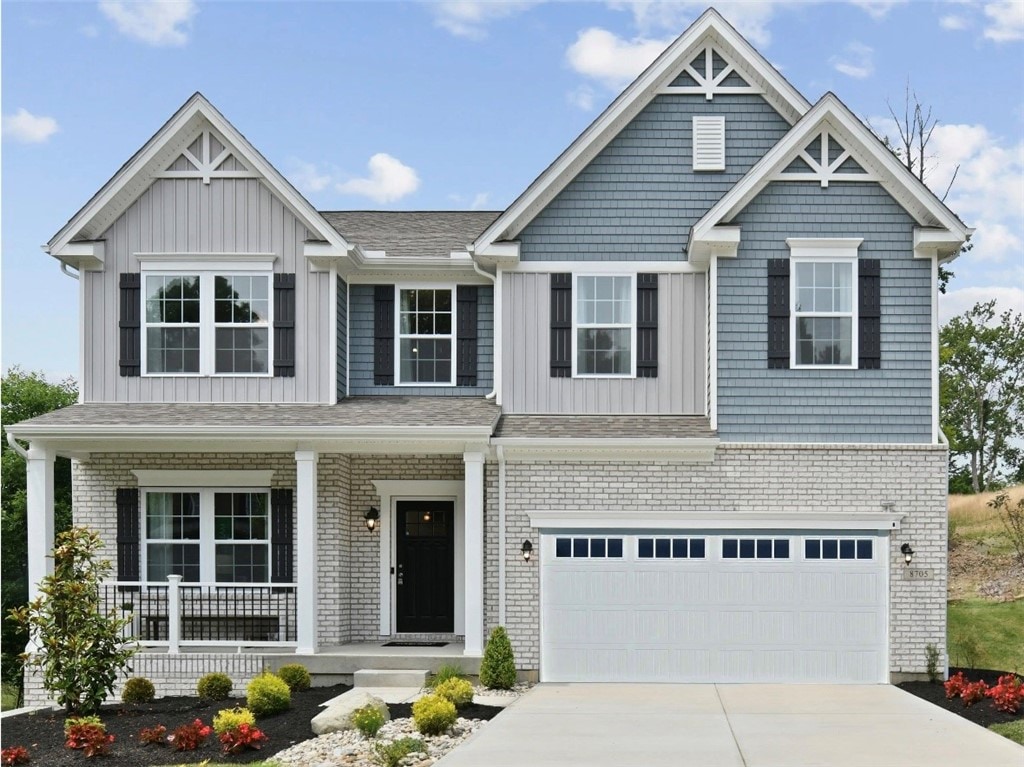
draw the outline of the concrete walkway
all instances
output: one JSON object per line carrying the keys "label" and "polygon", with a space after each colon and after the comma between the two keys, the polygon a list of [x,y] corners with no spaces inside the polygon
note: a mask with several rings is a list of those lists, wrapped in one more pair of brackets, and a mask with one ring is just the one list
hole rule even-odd
{"label": "concrete walkway", "polygon": [[556,767],[606,767],[699,765],[703,767],[961,767],[1024,767],[1023,747],[889,685],[666,685],[616,684],[542,684],[534,688],[464,744],[438,762],[436,767]]}

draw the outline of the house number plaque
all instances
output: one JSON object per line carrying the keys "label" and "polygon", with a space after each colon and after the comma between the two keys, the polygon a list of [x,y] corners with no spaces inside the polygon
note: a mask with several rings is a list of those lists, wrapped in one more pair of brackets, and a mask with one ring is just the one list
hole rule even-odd
{"label": "house number plaque", "polygon": [[908,568],[903,571],[903,580],[920,581],[930,581],[934,579],[934,574],[932,569],[918,568]]}

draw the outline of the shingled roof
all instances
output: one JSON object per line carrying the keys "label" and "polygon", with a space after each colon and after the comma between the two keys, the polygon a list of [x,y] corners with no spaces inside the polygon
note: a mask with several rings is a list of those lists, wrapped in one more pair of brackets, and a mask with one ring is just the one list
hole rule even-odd
{"label": "shingled roof", "polygon": [[463,251],[502,211],[322,211],[322,217],[349,242],[360,245],[364,250],[383,251],[390,257],[424,257],[447,258],[452,251]]}

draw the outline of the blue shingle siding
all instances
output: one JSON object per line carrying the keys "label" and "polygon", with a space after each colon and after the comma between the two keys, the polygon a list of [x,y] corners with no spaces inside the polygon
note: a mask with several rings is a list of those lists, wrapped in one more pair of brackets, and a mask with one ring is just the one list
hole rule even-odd
{"label": "blue shingle siding", "polygon": [[[721,438],[732,441],[921,443],[931,441],[930,298],[932,290],[930,260],[913,258],[913,219],[876,183],[834,182],[824,189],[814,182],[772,182],[733,222],[743,227],[737,259],[720,259],[718,269],[718,427]],[[864,237],[858,256],[881,260],[881,370],[773,370],[767,368],[767,259],[790,257],[786,237]]]}
{"label": "blue shingle siding", "polygon": [[348,376],[348,337],[347,327],[348,309],[347,305],[348,297],[348,286],[344,279],[337,277],[337,300],[338,304],[337,321],[337,342],[338,346],[337,369],[337,395],[339,400],[347,396]]}
{"label": "blue shingle siding", "polygon": [[493,319],[493,287],[479,285],[477,310],[478,314],[477,387],[442,387],[374,386],[374,285],[352,284],[349,289],[350,311],[350,362],[349,379],[351,396],[370,395],[483,396],[493,389],[494,356],[493,347],[494,324]]}
{"label": "blue shingle siding", "polygon": [[[638,114],[550,204],[519,234],[523,261],[594,260],[683,260],[690,227],[791,127],[760,95],[720,95],[710,102],[698,95],[660,95]],[[693,115],[721,115],[726,117],[726,171],[710,173],[692,171],[692,119]]]}

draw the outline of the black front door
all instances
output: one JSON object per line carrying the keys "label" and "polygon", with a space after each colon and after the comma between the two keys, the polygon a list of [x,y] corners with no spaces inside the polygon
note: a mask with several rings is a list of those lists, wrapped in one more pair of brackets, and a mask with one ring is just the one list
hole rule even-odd
{"label": "black front door", "polygon": [[454,503],[450,501],[396,501],[396,592],[396,608],[397,632],[402,633],[450,633],[454,631]]}

